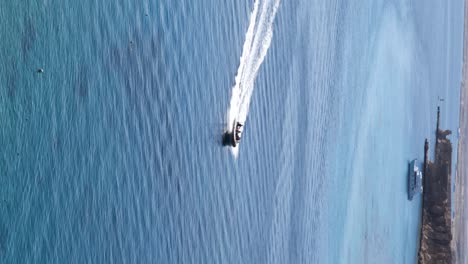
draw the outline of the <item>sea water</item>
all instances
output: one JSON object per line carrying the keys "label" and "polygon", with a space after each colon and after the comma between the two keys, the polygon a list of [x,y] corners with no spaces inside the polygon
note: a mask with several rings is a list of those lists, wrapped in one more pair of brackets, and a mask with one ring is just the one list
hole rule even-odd
{"label": "sea water", "polygon": [[[5,263],[414,263],[417,253],[420,195],[409,203],[406,192],[408,161],[414,158],[422,160],[424,137],[434,143],[436,107],[441,106],[442,128],[457,130],[462,43],[463,1],[308,1],[261,0],[253,1],[156,1],[27,0],[2,2],[0,10],[0,60],[0,111],[2,118],[0,168],[0,262]],[[259,64],[248,71],[249,96],[242,115],[245,121],[244,135],[236,156],[221,144],[221,135],[227,126],[233,90],[239,82],[239,73],[255,6],[277,7],[277,11],[265,13],[271,21],[271,30],[252,33],[267,44],[247,58]],[[452,143],[456,147],[456,136],[451,135]]]}

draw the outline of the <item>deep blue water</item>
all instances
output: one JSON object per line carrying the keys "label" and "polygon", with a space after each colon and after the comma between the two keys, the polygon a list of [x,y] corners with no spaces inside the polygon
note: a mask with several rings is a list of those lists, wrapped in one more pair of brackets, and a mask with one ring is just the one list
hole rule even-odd
{"label": "deep blue water", "polygon": [[[220,144],[233,84],[239,64],[253,1],[115,1],[25,0],[3,2],[0,9],[0,62],[0,112],[3,120],[0,132],[0,262],[5,263],[413,263],[417,251],[420,197],[411,202],[406,199],[407,162],[414,158],[423,159],[423,138],[428,137],[433,146],[437,104],[442,108],[442,127],[457,131],[462,51],[463,1],[377,1],[373,0],[281,1],[275,20],[271,45],[258,73],[238,158]],[[44,74],[36,73],[37,68],[44,68]],[[456,147],[456,134],[451,137]]]}

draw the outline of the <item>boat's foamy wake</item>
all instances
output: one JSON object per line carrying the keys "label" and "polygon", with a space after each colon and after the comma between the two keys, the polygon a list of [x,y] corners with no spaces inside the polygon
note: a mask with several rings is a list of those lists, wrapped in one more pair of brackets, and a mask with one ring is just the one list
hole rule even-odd
{"label": "boat's foamy wake", "polygon": [[[248,114],[251,96],[253,91],[255,79],[260,66],[263,61],[271,42],[273,30],[272,28],[274,20],[280,1],[281,0],[256,0],[251,14],[239,66],[235,80],[235,84],[232,89],[230,104],[227,114],[227,131],[231,131],[235,120],[244,123]],[[238,151],[238,147],[232,147],[233,155],[237,156]]]}

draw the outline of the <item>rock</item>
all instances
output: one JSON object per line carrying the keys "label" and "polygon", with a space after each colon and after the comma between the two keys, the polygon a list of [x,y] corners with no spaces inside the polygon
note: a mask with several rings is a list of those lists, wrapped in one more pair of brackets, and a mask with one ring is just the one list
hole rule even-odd
{"label": "rock", "polygon": [[431,207],[431,213],[437,215],[443,215],[444,211],[444,208],[441,206],[439,206],[435,205]]}
{"label": "rock", "polygon": [[451,229],[451,221],[450,217],[451,211],[451,191],[449,187],[451,184],[451,178],[452,146],[450,140],[446,138],[452,132],[449,130],[439,130],[439,110],[438,112],[436,135],[436,139],[435,158],[434,162],[428,161],[426,144],[425,147],[424,188],[423,199],[422,220],[420,242],[420,246],[418,256],[418,263],[422,264],[437,263],[452,263],[452,257],[451,242],[453,237]]}

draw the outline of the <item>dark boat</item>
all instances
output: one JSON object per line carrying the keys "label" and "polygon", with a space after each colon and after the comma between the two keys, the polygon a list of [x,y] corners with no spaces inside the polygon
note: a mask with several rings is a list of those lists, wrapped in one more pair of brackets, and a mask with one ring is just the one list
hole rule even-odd
{"label": "dark boat", "polygon": [[235,147],[239,144],[242,136],[243,128],[244,125],[240,122],[234,121],[232,130],[230,131],[232,132],[226,131],[223,135],[223,145],[229,145]]}

